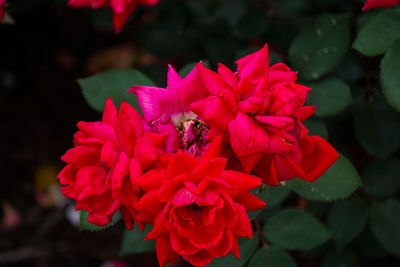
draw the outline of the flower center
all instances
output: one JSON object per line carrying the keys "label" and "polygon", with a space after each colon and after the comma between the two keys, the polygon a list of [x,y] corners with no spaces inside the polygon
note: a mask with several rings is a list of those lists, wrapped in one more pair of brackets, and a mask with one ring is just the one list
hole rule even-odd
{"label": "flower center", "polygon": [[188,206],[186,206],[194,211],[200,211],[202,207],[196,204],[197,203],[193,203]]}
{"label": "flower center", "polygon": [[197,119],[192,118],[187,120],[183,121],[178,129],[181,135],[180,148],[187,153],[192,155],[198,158],[200,158],[205,151],[209,147],[208,136],[209,128],[204,122]]}

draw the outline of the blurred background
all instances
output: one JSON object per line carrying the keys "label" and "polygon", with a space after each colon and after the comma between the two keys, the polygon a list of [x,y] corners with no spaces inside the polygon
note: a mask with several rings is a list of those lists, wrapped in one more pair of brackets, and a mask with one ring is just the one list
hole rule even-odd
{"label": "blurred background", "polygon": [[[114,34],[110,9],[93,10],[68,8],[65,0],[7,0],[8,24],[0,24],[0,164],[1,168],[0,203],[0,266],[158,266],[154,253],[145,253],[120,255],[120,246],[124,229],[122,222],[102,232],[78,232],[78,218],[74,213],[74,203],[64,198],[60,193],[56,176],[64,166],[59,157],[72,146],[72,138],[78,121],[100,121],[101,114],[91,109],[84,98],[76,80],[114,68],[135,68],[146,74],[159,86],[166,87],[167,63],[179,69],[189,64],[205,59],[213,69],[219,61],[234,69],[234,60],[260,48],[267,42],[270,48],[272,61],[282,61],[288,64],[288,51],[293,40],[317,15],[325,12],[358,14],[364,1],[317,0],[162,0],[154,7],[138,7],[120,34]],[[385,111],[388,107],[379,91],[377,76],[380,58],[366,58],[349,49],[341,62],[337,64],[330,75],[343,79],[350,86],[353,101],[337,114],[317,119],[316,130],[329,135],[329,141],[339,150],[352,160],[357,170],[361,172],[374,158],[363,146],[353,130],[354,116],[372,97]],[[399,261],[376,241],[368,228],[364,227],[350,245],[349,264],[340,266],[400,266]],[[299,266],[339,266],[325,264],[326,253],[332,250],[333,245],[329,243],[309,252],[296,252],[292,254]],[[308,201],[305,208],[322,220],[326,219],[331,204]],[[299,205],[299,199],[293,194],[287,195],[281,207]],[[355,31],[371,16],[367,14],[352,23],[351,32]],[[183,261],[178,261],[175,266],[187,266]],[[394,113],[395,125],[396,130],[399,117]],[[374,198],[369,197],[366,201],[373,202]],[[396,148],[392,155],[398,155]],[[355,194],[363,196],[363,191]]]}

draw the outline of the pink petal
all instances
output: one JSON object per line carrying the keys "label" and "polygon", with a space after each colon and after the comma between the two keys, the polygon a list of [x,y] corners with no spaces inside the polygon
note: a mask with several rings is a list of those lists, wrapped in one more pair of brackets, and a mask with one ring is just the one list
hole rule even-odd
{"label": "pink petal", "polygon": [[148,122],[168,122],[173,114],[182,114],[182,109],[179,102],[177,94],[175,91],[167,89],[155,87],[141,86],[134,86],[127,91],[136,94],[145,119]]}
{"label": "pink petal", "polygon": [[168,64],[167,82],[168,88],[173,88],[183,80],[182,78],[171,65]]}
{"label": "pink petal", "polygon": [[204,84],[204,85],[209,92],[210,93],[214,95],[218,95],[221,90],[226,89],[230,89],[227,83],[223,80],[221,76],[214,72],[208,69],[201,64],[196,64],[196,67]]}

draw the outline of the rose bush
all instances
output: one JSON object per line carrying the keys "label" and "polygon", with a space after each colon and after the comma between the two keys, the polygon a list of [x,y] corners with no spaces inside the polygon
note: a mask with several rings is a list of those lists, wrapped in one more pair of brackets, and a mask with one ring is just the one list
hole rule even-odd
{"label": "rose bush", "polygon": [[[108,99],[104,110],[102,122],[78,122],[79,131],[74,136],[75,147],[69,150],[62,156],[62,160],[68,164],[58,176],[61,186],[61,190],[64,195],[77,201],[76,209],[89,211],[88,222],[101,226],[110,223],[113,215],[119,210],[128,229],[133,229],[133,219],[137,214],[136,205],[142,194],[141,189],[136,185],[136,180],[142,173],[151,168],[157,159],[165,142],[166,136],[162,134],[155,134],[144,131],[143,121],[138,112],[126,102],[122,102],[119,113],[111,99]],[[138,225],[143,229],[143,224],[136,219]]]}

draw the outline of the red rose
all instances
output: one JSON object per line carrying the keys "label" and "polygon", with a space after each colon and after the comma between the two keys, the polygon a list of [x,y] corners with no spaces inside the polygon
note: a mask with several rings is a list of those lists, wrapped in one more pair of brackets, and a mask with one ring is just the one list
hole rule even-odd
{"label": "red rose", "polygon": [[362,8],[362,11],[370,10],[371,9],[387,7],[392,7],[400,3],[400,0],[367,0]]}
{"label": "red rose", "polygon": [[145,174],[138,179],[138,185],[146,192],[140,200],[138,207],[155,221],[153,229],[145,239],[156,239],[156,251],[160,266],[175,259],[178,254],[195,266],[203,266],[211,262],[212,258],[226,256],[229,252],[238,257],[240,257],[237,237],[247,237],[252,238],[252,228],[246,212],[263,208],[265,203],[253,195],[249,191],[261,185],[261,179],[239,172],[224,169],[228,160],[218,157],[222,139],[217,137],[200,159],[180,151],[173,155],[166,169],[155,169]]}
{"label": "red rose", "polygon": [[[222,64],[219,65],[218,74],[201,65],[197,65],[204,86],[208,91],[210,95],[203,99],[192,104],[190,109],[201,118],[210,128],[208,137],[223,135],[225,143],[230,145],[245,171],[249,173],[254,170],[255,174],[262,177],[267,184],[278,185],[279,181],[288,180],[297,177],[310,181],[317,179],[337,159],[338,154],[331,145],[320,137],[307,137],[308,131],[302,123],[306,119],[314,113],[315,107],[311,106],[304,106],[307,95],[311,89],[296,83],[297,73],[292,71],[282,62],[269,67],[268,49],[266,45],[264,48],[237,61],[238,69],[235,74]],[[317,171],[304,166],[310,157],[314,160],[314,167]]]}
{"label": "red rose", "polygon": [[[143,132],[143,121],[138,112],[126,102],[122,102],[119,113],[112,101],[108,98],[104,111],[102,121],[94,122],[78,122],[79,131],[74,136],[75,147],[67,151],[61,159],[68,164],[57,176],[62,186],[61,190],[65,196],[77,200],[76,209],[89,211],[88,222],[102,226],[110,222],[114,213],[119,209],[126,225],[129,229],[133,229],[133,219],[137,213],[135,206],[139,200],[142,193],[135,180],[151,167],[161,152],[160,147],[164,146],[166,135]],[[142,228],[143,224],[137,220],[138,225]]]}
{"label": "red rose", "polygon": [[111,7],[113,14],[113,21],[115,30],[117,33],[121,31],[122,28],[130,16],[134,11],[138,5],[153,5],[157,4],[159,0],[69,0],[68,6],[76,8],[86,7],[91,8],[100,8]]}

